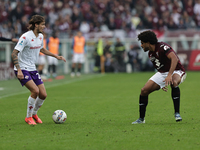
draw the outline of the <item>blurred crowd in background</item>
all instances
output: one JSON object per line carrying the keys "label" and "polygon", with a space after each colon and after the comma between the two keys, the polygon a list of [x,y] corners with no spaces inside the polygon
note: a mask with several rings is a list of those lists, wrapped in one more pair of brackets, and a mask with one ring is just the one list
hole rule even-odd
{"label": "blurred crowd in background", "polygon": [[58,31],[61,38],[71,38],[74,34],[75,31],[79,30],[83,33],[106,31],[111,31],[121,29],[127,32],[127,33],[138,29],[153,29],[161,31],[166,30],[173,30],[193,28],[200,28],[200,0],[0,0],[0,35],[9,38],[18,38],[23,32],[27,31],[28,21],[32,15],[39,14],[45,16],[46,22],[46,27],[45,31],[49,36],[54,30]]}

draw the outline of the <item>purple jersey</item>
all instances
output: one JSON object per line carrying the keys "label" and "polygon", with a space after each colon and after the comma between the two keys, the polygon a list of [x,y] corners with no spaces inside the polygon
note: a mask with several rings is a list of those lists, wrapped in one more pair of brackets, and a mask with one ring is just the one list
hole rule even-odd
{"label": "purple jersey", "polygon": [[[166,56],[171,52],[173,52],[177,57],[179,59],[175,52],[172,48],[172,47],[167,44],[163,42],[158,42],[155,46],[155,51],[149,51],[148,55],[155,68],[160,72],[162,73],[164,72],[168,72],[170,70],[171,62],[171,60]],[[179,60],[177,65],[175,69],[176,70],[181,70],[185,72],[185,70],[181,63],[180,64],[180,60]]]}

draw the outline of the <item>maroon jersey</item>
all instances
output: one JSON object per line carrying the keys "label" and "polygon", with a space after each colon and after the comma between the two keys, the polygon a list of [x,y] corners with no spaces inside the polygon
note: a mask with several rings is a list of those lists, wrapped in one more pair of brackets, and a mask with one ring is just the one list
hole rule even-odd
{"label": "maroon jersey", "polygon": [[[162,73],[164,72],[168,72],[170,68],[171,64],[171,60],[166,56],[170,53],[173,52],[177,57],[179,59],[175,52],[172,48],[172,47],[167,44],[163,42],[158,42],[155,46],[155,51],[149,51],[148,55],[155,68],[160,72]],[[185,72],[185,70],[181,63],[180,64],[180,60],[179,60],[177,65],[175,69],[176,70],[181,70]]]}

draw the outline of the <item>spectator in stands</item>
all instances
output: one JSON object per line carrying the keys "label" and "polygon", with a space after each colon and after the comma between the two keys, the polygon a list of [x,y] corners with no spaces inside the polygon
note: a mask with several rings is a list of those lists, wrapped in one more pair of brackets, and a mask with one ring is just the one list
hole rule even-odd
{"label": "spectator in stands", "polygon": [[109,19],[108,28],[111,30],[117,29],[116,28],[115,25],[116,27],[114,20],[114,18],[113,17],[109,17]]}
{"label": "spectator in stands", "polygon": [[87,33],[88,34],[90,30],[90,26],[86,21],[82,21],[80,25],[79,31],[80,30],[84,37],[87,37]]}
{"label": "spectator in stands", "polygon": [[178,11],[178,9],[173,9],[173,11],[171,15],[172,18],[174,23],[177,25],[179,24],[179,20],[181,16],[181,15]]}
{"label": "spectator in stands", "polygon": [[169,20],[167,24],[167,29],[172,30],[178,29],[178,27],[174,22],[172,18],[170,19]]}
{"label": "spectator in stands", "polygon": [[179,20],[178,29],[187,29],[187,28],[184,22],[183,18],[180,18]]}
{"label": "spectator in stands", "polygon": [[61,14],[62,18],[63,18],[67,15],[69,15],[71,18],[72,14],[72,10],[69,4],[70,3],[65,3],[63,9],[62,7]]}
{"label": "spectator in stands", "polygon": [[200,15],[200,0],[196,0],[196,2],[193,9],[195,15]]}
{"label": "spectator in stands", "polygon": [[184,0],[184,3],[185,9],[184,9],[190,17],[193,17],[194,13],[193,8],[193,0]]}
{"label": "spectator in stands", "polygon": [[[51,29],[58,29],[57,25],[62,29],[58,32],[63,32],[62,28],[63,29],[68,29],[64,31],[67,32],[80,30],[80,27],[83,20],[89,24],[89,32],[87,29],[87,33],[92,31],[96,32],[100,31],[102,27],[106,27],[110,30],[122,29],[126,31],[130,31],[130,24],[133,25],[129,18],[135,14],[137,14],[141,20],[138,27],[136,26],[132,26],[133,29],[142,29],[146,28],[151,29],[155,29],[159,23],[159,18],[163,19],[164,24],[168,24],[169,14],[171,14],[175,24],[178,25],[179,23],[179,18],[183,18],[184,24],[186,24],[187,28],[191,28],[196,27],[188,25],[189,21],[187,22],[183,17],[184,15],[183,10],[187,11],[188,14],[191,18],[191,22],[195,22],[198,27],[200,26],[200,14],[199,12],[200,0],[153,0],[141,0],[133,1],[129,0],[125,1],[122,0],[94,1],[89,0],[85,1],[78,0],[72,1],[65,1],[57,0],[53,1],[49,0],[31,1],[24,1],[23,4],[21,0],[19,1],[3,1],[1,6],[0,13],[0,27],[4,30],[8,29],[6,27],[2,28],[3,25],[7,26],[8,21],[12,22],[11,28],[15,28],[15,31],[9,30],[9,33],[11,36],[16,37],[26,31],[27,31],[27,23],[31,16],[37,14],[41,14],[45,16],[46,24],[50,24],[49,25]],[[66,22],[65,16],[71,19],[71,24],[68,18]],[[1,31],[3,33],[8,34],[6,31]],[[16,25],[16,21],[18,22]]]}
{"label": "spectator in stands", "polygon": [[196,26],[195,22],[194,21],[191,17],[191,16],[188,15],[187,11],[183,11],[183,14],[182,18],[184,23],[187,28],[195,28]]}

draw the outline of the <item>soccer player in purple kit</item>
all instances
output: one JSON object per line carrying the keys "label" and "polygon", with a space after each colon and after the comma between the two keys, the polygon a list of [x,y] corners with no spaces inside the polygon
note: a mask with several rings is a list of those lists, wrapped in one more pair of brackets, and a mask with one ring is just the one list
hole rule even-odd
{"label": "soccer player in purple kit", "polygon": [[141,90],[140,96],[139,99],[139,119],[131,123],[134,124],[138,124],[145,123],[145,118],[146,108],[148,104],[148,95],[153,92],[162,88],[163,90],[167,92],[168,88],[167,87],[169,84],[171,87],[171,96],[173,101],[175,114],[175,119],[178,123],[178,121],[182,121],[179,110],[180,106],[180,93],[179,84],[183,82],[186,77],[185,69],[184,68],[180,62],[179,58],[178,57],[172,47],[167,44],[163,42],[158,42],[156,35],[153,31],[148,30],[148,31],[141,32],[138,36],[138,40],[141,41],[141,46],[145,52],[149,51],[148,54],[149,57],[154,66],[157,71],[147,82]]}
{"label": "soccer player in purple kit", "polygon": [[32,16],[32,17],[29,22],[30,26],[28,27],[29,31],[28,31],[21,36],[19,40],[12,53],[12,60],[14,64],[14,69],[15,73],[21,84],[23,86],[25,85],[26,87],[31,93],[28,99],[27,110],[27,114],[24,121],[30,125],[36,125],[36,123],[42,123],[41,119],[37,116],[37,112],[38,110],[42,105],[47,95],[45,87],[37,70],[35,64],[36,63],[39,56],[39,52],[41,52],[47,55],[57,58],[58,60],[62,60],[66,62],[65,58],[62,56],[58,56],[53,54],[43,47],[43,35],[42,33],[45,27],[45,20],[43,16],[37,15]]}

